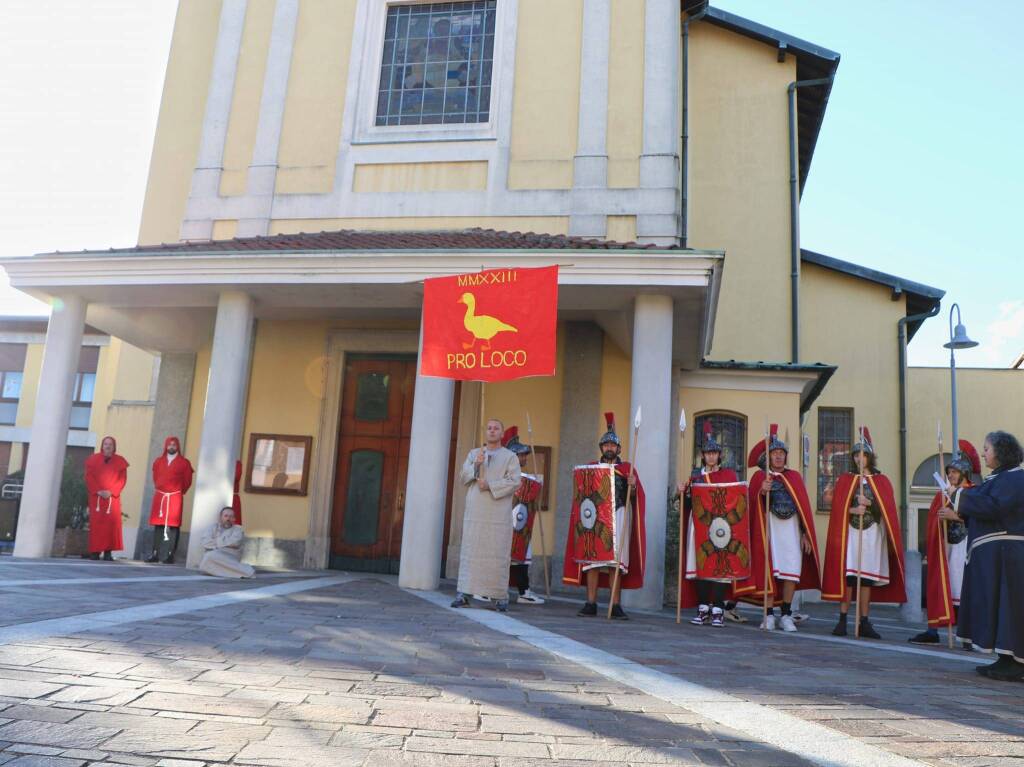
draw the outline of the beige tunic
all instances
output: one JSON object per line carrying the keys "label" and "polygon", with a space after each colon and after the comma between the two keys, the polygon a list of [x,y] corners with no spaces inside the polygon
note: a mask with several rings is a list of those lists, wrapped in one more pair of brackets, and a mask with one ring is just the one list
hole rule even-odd
{"label": "beige tunic", "polygon": [[237,578],[251,578],[254,574],[254,569],[249,565],[241,562],[241,547],[244,535],[243,527],[236,525],[224,529],[217,523],[204,534],[202,542],[206,551],[198,567],[202,573],[218,577]]}
{"label": "beige tunic", "polygon": [[497,600],[507,600],[511,544],[513,531],[509,521],[514,503],[513,496],[521,481],[519,461],[515,454],[501,447],[485,461],[480,470],[489,485],[489,490],[480,490],[474,474],[474,460],[483,448],[471,450],[462,468],[460,478],[463,485],[468,486],[465,509],[459,564],[458,591],[464,594],[484,596]]}

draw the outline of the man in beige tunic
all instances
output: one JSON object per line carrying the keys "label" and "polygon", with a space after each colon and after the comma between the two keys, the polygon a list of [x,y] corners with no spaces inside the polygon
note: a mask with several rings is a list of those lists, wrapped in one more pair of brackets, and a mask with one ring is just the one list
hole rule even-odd
{"label": "man in beige tunic", "polygon": [[509,523],[514,500],[514,493],[522,481],[518,457],[499,443],[505,428],[500,420],[492,419],[487,422],[484,447],[472,449],[462,467],[460,475],[462,483],[468,485],[461,543],[457,592],[451,607],[468,607],[470,603],[467,595],[472,594],[488,597],[499,612],[506,612],[508,607],[508,576],[513,529]]}
{"label": "man in beige tunic", "polygon": [[234,524],[234,508],[226,507],[221,510],[218,522],[203,535],[202,542],[206,551],[199,565],[200,572],[217,577],[238,578],[251,578],[254,574],[254,570],[251,566],[240,561],[244,532],[242,527]]}

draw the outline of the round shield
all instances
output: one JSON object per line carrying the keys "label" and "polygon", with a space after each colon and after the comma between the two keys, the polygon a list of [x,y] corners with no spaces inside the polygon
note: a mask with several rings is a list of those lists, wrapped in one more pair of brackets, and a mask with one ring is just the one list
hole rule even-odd
{"label": "round shield", "polygon": [[715,517],[708,527],[708,537],[715,549],[723,549],[727,547],[732,537],[731,528],[727,521],[721,517]]}
{"label": "round shield", "polygon": [[583,500],[580,505],[580,519],[585,529],[592,529],[597,522],[598,512],[594,503],[589,498]]}
{"label": "round shield", "polygon": [[528,510],[525,504],[520,503],[515,506],[513,510],[513,530],[520,531],[524,529],[528,520]]}

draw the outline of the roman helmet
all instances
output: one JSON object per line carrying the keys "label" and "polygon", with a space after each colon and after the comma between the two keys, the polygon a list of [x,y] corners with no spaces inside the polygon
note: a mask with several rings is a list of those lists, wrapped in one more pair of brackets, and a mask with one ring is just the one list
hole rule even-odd
{"label": "roman helmet", "polygon": [[874,455],[875,451],[873,445],[873,441],[871,437],[870,432],[867,426],[861,426],[859,432],[859,439],[854,444],[851,449],[851,456],[859,452],[862,452],[869,455]]}
{"label": "roman helmet", "polygon": [[959,442],[959,455],[946,467],[958,469],[964,478],[969,479],[971,478],[972,473],[979,475],[981,474],[980,458],[975,448],[969,441],[961,439]]}
{"label": "roman helmet", "polygon": [[521,443],[519,436],[518,427],[513,425],[506,429],[501,441],[502,446],[506,448],[518,456],[530,453],[531,449],[530,447]]}
{"label": "roman helmet", "polygon": [[[758,467],[763,469],[765,461],[765,439],[761,438],[756,442],[749,453],[747,465],[751,468]],[[771,424],[768,437],[768,452],[778,449],[783,450],[788,457],[788,446],[778,436],[778,424]]]}
{"label": "roman helmet", "polygon": [[607,431],[599,438],[598,447],[606,443],[612,443],[621,448],[621,442],[615,430],[615,421],[613,412],[605,412],[605,418]]}
{"label": "roman helmet", "polygon": [[700,449],[702,453],[707,452],[716,452],[723,453],[723,446],[716,440],[712,433],[712,423],[711,418],[707,418],[704,422],[703,431],[703,438]]}

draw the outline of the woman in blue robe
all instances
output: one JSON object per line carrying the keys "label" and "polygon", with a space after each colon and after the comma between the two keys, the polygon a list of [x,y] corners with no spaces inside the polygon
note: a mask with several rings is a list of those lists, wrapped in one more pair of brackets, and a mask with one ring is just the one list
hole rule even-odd
{"label": "woman in blue robe", "polygon": [[940,518],[965,521],[968,529],[968,552],[963,582],[957,636],[984,652],[995,652],[998,656],[996,663],[976,668],[983,676],[1002,681],[1024,681],[1024,470],[1020,465],[1024,460],[1024,451],[1016,438],[1007,432],[995,431],[986,436],[983,451],[984,464],[993,471],[980,486],[956,491],[953,498],[953,508],[940,511]]}

